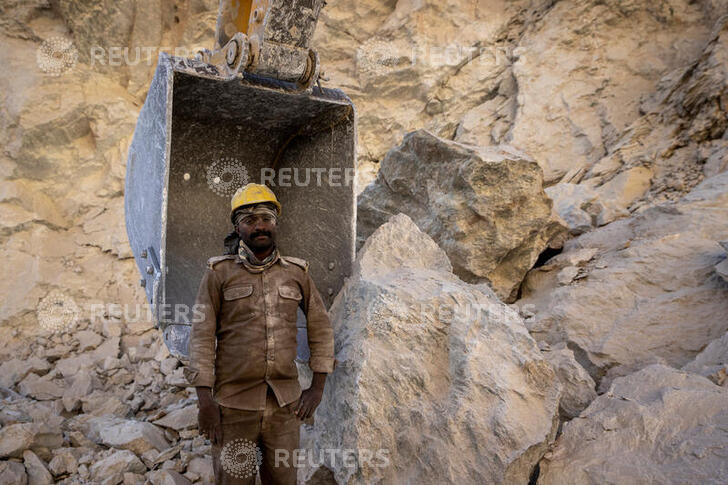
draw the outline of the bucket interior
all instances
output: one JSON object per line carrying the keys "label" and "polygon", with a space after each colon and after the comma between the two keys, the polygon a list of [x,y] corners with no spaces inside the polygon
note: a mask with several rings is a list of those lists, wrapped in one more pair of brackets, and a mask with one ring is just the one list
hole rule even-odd
{"label": "bucket interior", "polygon": [[[309,261],[311,274],[328,308],[348,275],[353,261],[355,204],[353,181],[345,181],[345,170],[352,174],[355,167],[355,139],[354,114],[350,102],[335,95],[336,91],[315,91],[313,95],[296,94],[258,85],[242,79],[224,82],[176,72],[173,78],[170,157],[168,171],[166,219],[163,223],[164,250],[163,301],[167,306],[163,320],[167,323],[188,323],[191,316],[183,309],[192,307],[208,258],[223,254],[223,239],[233,229],[230,219],[230,200],[234,191],[246,182],[266,183],[276,194],[283,207],[278,229],[278,247],[283,255],[300,257]],[[338,172],[343,174],[337,185],[335,176]]]}

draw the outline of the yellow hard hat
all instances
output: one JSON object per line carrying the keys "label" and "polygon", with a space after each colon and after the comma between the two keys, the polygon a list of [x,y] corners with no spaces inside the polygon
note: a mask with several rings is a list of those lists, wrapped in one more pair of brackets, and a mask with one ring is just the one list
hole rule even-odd
{"label": "yellow hard hat", "polygon": [[277,215],[280,216],[282,211],[281,205],[274,194],[271,189],[264,185],[253,183],[249,183],[236,191],[231,200],[231,217],[235,210],[241,207],[248,205],[262,203],[271,203],[276,206]]}

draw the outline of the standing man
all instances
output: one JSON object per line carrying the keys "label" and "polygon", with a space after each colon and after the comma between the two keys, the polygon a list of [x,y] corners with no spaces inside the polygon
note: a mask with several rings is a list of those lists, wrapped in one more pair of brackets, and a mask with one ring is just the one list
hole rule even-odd
{"label": "standing man", "polygon": [[[189,383],[196,388],[199,401],[199,428],[212,442],[213,465],[217,484],[254,484],[257,464],[261,463],[260,472],[262,484],[295,485],[294,450],[298,448],[300,421],[312,416],[321,399],[327,374],[334,370],[333,331],[324,304],[309,274],[307,261],[280,255],[276,246],[276,229],[282,206],[267,186],[251,183],[238,190],[233,197],[231,217],[235,230],[225,241],[229,248],[231,240],[237,250],[232,254],[210,258],[195,301],[205,317],[193,321],[190,343],[190,365],[186,372]],[[301,392],[295,360],[297,349],[297,310],[299,306],[306,315],[311,368],[314,373],[311,387]]]}

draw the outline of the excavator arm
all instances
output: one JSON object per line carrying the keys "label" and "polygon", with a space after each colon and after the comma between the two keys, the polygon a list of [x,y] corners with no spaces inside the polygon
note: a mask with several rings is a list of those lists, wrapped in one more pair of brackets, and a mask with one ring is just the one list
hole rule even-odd
{"label": "excavator arm", "polygon": [[308,90],[319,79],[319,56],[310,46],[321,9],[325,4],[324,0],[220,0],[216,29],[215,46],[212,51],[204,50],[198,54],[198,59],[218,67],[223,78],[233,78],[243,72],[295,83],[299,90]]}

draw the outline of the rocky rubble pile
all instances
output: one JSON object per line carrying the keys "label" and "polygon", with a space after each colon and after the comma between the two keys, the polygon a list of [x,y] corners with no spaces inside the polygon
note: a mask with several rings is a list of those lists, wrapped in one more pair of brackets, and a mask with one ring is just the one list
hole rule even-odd
{"label": "rocky rubble pile", "polygon": [[80,319],[74,325],[61,329],[39,330],[44,336],[36,338],[28,348],[18,350],[14,356],[4,355],[0,370],[1,381],[0,441],[0,483],[9,485],[62,483],[67,484],[183,484],[212,482],[212,467],[209,444],[197,431],[197,404],[192,389],[187,389],[180,362],[170,355],[160,340],[158,331],[149,324],[126,325],[118,318],[108,317],[94,322]]}

